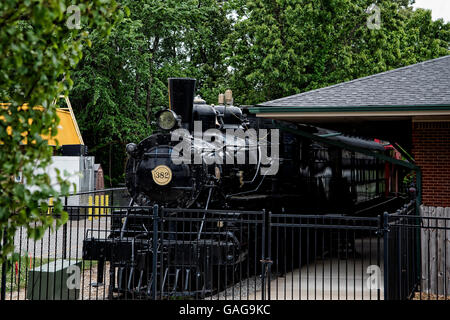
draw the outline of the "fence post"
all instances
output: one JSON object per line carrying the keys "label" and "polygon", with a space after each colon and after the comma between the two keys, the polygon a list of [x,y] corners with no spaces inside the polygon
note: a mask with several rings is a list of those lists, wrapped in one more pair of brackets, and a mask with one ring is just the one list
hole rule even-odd
{"label": "fence post", "polygon": [[[7,265],[6,260],[5,260],[2,265],[1,284],[1,289],[0,300],[2,301],[6,300],[6,273]],[[2,246],[6,241],[6,227],[3,231],[3,236],[4,237],[0,238],[0,251],[2,247]],[[3,244],[2,242],[3,240]]]}
{"label": "fence post", "polygon": [[156,287],[157,281],[157,266],[158,236],[158,232],[159,212],[159,208],[157,204],[156,203],[153,207],[153,233],[152,237],[153,243],[153,248],[152,275],[152,279],[153,277],[152,286],[152,300],[156,300],[157,295],[156,291],[157,285]]}
{"label": "fence post", "polygon": [[267,250],[268,256],[267,258],[270,262],[267,267],[267,295],[268,300],[271,300],[271,267],[272,263],[271,252],[271,240],[272,242],[271,235],[271,218],[272,214],[269,210],[268,216],[267,227],[267,232],[268,246]]}
{"label": "fence post", "polygon": [[383,253],[384,257],[383,261],[384,265],[384,300],[389,300],[390,296],[388,290],[389,292],[389,242],[389,227],[388,223],[389,215],[386,211],[383,215]]}
{"label": "fence post", "polygon": [[[377,237],[377,265],[381,270],[381,240],[380,240],[384,235],[383,227],[384,223],[384,218],[381,214],[376,217],[378,218],[377,227],[378,229],[376,233]],[[377,300],[380,301],[381,299],[381,280],[379,280],[377,284],[378,284],[377,293]]]}
{"label": "fence post", "polygon": [[[422,277],[422,244],[421,235],[422,231],[421,222],[422,210],[421,205],[417,208],[415,208],[416,212],[417,219],[415,219],[414,227],[416,230],[416,242],[415,244],[416,248],[415,252],[416,256],[416,263],[417,269],[416,280],[420,285],[421,291],[422,289],[422,285],[421,281]],[[412,202],[414,203],[411,204],[417,206],[417,203]]]}
{"label": "fence post", "polygon": [[[66,259],[67,257],[67,221],[63,226],[63,259]],[[65,196],[65,200],[64,211],[67,211],[67,206],[68,202],[67,200],[67,196]]]}
{"label": "fence post", "polygon": [[263,215],[262,230],[262,248],[261,265],[262,269],[261,280],[262,293],[261,294],[261,300],[265,300],[265,282],[266,268],[265,251],[265,241],[266,221],[266,213],[264,208],[262,211]]}
{"label": "fence post", "polygon": [[114,208],[114,191],[115,190],[111,191],[111,205],[113,211]]}

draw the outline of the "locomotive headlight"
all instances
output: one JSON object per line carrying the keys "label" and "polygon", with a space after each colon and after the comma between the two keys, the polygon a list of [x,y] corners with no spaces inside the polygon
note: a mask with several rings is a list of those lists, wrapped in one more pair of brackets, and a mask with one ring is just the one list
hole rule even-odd
{"label": "locomotive headlight", "polygon": [[164,130],[171,130],[176,126],[177,122],[177,118],[175,113],[171,110],[162,110],[157,116],[157,123],[159,127],[160,128]]}

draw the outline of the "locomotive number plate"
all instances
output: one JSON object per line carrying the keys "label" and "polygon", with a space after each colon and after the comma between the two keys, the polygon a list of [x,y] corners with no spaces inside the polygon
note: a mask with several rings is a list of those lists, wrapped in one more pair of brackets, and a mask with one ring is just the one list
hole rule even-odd
{"label": "locomotive number plate", "polygon": [[160,165],[158,166],[152,170],[152,176],[155,183],[162,186],[167,185],[172,179],[172,172],[170,168],[164,165]]}

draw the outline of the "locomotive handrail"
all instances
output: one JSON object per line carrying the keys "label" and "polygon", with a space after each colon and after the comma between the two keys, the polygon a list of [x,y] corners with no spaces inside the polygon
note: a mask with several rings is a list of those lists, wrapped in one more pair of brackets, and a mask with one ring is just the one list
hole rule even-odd
{"label": "locomotive handrail", "polygon": [[207,212],[215,214],[234,214],[234,215],[243,213],[248,214],[264,214],[264,210],[258,211],[250,211],[236,210],[232,210],[232,212],[229,211],[231,210],[210,209],[195,209],[175,208],[166,208],[162,207],[161,210],[164,211],[178,212],[195,213],[202,213]]}
{"label": "locomotive handrail", "polygon": [[400,198],[401,197],[394,197],[385,201],[374,205],[367,208],[362,209],[355,212],[355,214],[359,214],[363,212],[368,211],[377,207],[385,205],[396,200]]}

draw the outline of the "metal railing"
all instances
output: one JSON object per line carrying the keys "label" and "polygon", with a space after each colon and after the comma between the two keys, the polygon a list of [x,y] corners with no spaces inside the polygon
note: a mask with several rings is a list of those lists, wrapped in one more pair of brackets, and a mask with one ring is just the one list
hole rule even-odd
{"label": "metal railing", "polygon": [[[380,227],[380,219],[376,217],[351,217],[339,215],[293,215],[287,214],[277,215],[270,215],[270,224],[269,241],[273,264],[271,268],[273,280],[271,280],[267,290],[270,299],[283,300],[378,300],[383,297],[382,276],[383,272],[382,261],[382,243],[379,235]],[[374,281],[369,281],[373,275]]]}
{"label": "metal railing", "polygon": [[18,260],[3,266],[1,286],[6,300],[42,299],[76,299],[83,300],[128,299],[287,300],[345,300],[448,299],[450,288],[449,237],[450,212],[424,212],[421,217],[417,217],[413,201],[396,212],[369,216],[278,214],[262,211],[179,209],[148,207],[113,206],[109,205],[78,205],[65,207],[71,218],[63,227],[53,232],[49,229],[40,240],[34,241],[27,238],[25,229],[19,229],[15,236],[15,246]]}

